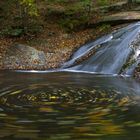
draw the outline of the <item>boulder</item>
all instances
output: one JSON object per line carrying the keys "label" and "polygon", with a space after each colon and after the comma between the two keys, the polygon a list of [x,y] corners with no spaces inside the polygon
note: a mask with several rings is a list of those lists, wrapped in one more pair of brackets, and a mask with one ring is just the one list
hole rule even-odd
{"label": "boulder", "polygon": [[139,65],[135,68],[134,73],[134,77],[139,80],[140,80],[140,64],[137,64]]}
{"label": "boulder", "polygon": [[45,69],[46,67],[46,57],[44,53],[45,52],[39,51],[36,49],[32,47],[24,45],[18,44],[16,45],[14,45],[8,48],[6,52],[4,57],[2,58],[3,66],[4,69],[31,69],[29,70],[34,69]]}
{"label": "boulder", "polygon": [[99,20],[96,21],[98,22],[91,22],[88,26],[89,28],[93,28],[103,24],[116,25],[128,23],[132,23],[138,21],[140,21],[140,11],[131,11],[127,12],[121,12],[113,14],[112,14],[105,16],[101,16]]}
{"label": "boulder", "polygon": [[135,12],[131,11],[129,12],[121,12],[116,14],[108,15],[110,16],[105,16],[103,19],[103,21],[114,21],[123,20],[121,21],[126,20],[140,20],[140,12]]}

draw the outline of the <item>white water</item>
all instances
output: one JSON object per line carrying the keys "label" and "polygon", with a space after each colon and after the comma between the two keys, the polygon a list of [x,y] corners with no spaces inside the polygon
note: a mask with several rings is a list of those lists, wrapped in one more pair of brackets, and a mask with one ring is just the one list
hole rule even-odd
{"label": "white water", "polygon": [[[132,44],[136,39],[137,37],[140,33],[140,22],[133,24],[118,30],[108,35],[104,36],[99,39],[95,41],[90,43],[83,46],[75,52],[69,61],[65,63],[62,67],[62,71],[64,69],[65,71],[86,72],[94,73],[109,74],[118,74],[121,72],[122,68],[127,61],[129,60],[130,56],[135,55],[132,57],[136,57],[135,60],[139,57],[139,52],[140,52],[136,47],[135,50],[132,46]],[[83,61],[79,64],[74,64],[78,59],[86,55],[93,49],[100,44],[100,47],[96,49],[96,53],[84,61]],[[136,62],[136,63],[129,67],[128,70],[125,70],[124,74],[132,74],[132,72],[135,68],[139,62]]]}

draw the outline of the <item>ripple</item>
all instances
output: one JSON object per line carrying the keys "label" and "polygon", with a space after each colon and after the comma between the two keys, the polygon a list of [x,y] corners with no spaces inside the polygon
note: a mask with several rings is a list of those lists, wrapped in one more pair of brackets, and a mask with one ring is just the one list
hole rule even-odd
{"label": "ripple", "polygon": [[57,139],[103,139],[105,137],[108,139],[112,139],[110,136],[114,137],[116,139],[120,139],[124,138],[128,139],[130,136],[132,139],[136,136],[139,140],[139,134],[140,108],[139,103],[140,99],[139,92],[139,84],[132,80],[128,78],[125,79],[121,77],[106,77],[86,75],[73,74],[65,74],[59,75],[55,74],[47,75],[43,74],[39,75],[15,75],[11,74],[11,77],[8,75],[7,81],[4,74],[3,78],[4,80],[0,86],[0,139],[11,139],[15,140],[20,139],[39,139],[37,140],[48,139],[48,140]]}
{"label": "ripple", "polygon": [[130,93],[125,94],[121,92],[111,88],[106,90],[101,88],[101,87],[86,88],[80,87],[65,87],[65,88],[53,86],[52,85],[40,84],[23,85],[19,84],[21,85],[13,85],[9,87],[4,88],[0,90],[0,103],[2,107],[0,108],[7,107],[13,109],[17,108],[22,109],[20,108],[34,107],[38,107],[46,105],[54,104],[58,104],[81,105],[92,104],[96,106],[103,106],[101,105],[107,106],[111,104],[113,105],[114,104],[121,105],[133,103],[134,101],[133,95]]}

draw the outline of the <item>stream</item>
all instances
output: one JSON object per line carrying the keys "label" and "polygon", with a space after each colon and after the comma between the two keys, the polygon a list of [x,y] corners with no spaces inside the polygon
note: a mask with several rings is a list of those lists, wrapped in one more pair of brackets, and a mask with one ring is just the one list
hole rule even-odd
{"label": "stream", "polygon": [[41,73],[21,73],[5,71],[1,71],[0,76],[0,140],[72,140],[119,140],[125,139],[130,140],[139,140],[140,134],[140,83],[130,77],[93,74],[65,72]]}
{"label": "stream", "polygon": [[47,71],[1,71],[0,74],[0,140],[125,140],[140,140],[140,82],[136,80],[132,76],[136,67],[140,64],[140,22],[137,22],[121,29],[117,30],[94,41],[82,46],[72,55],[70,60],[63,64],[60,69]]}
{"label": "stream", "polygon": [[62,65],[62,70],[72,71],[79,72],[93,73],[108,74],[114,74],[133,75],[134,68],[136,68],[140,61],[140,22],[138,22],[129,25],[123,28],[116,30],[111,33],[100,38],[96,40],[86,44],[82,46],[72,55],[70,60]]}

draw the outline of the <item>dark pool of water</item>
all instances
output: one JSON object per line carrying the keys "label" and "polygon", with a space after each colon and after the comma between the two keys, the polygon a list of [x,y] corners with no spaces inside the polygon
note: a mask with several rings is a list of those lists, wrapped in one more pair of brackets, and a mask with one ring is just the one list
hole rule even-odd
{"label": "dark pool of water", "polygon": [[140,84],[132,78],[104,76],[102,75],[80,74],[76,73],[68,73],[64,72],[40,74],[5,72],[1,72],[0,75],[0,140],[72,140],[125,140],[140,140]]}

